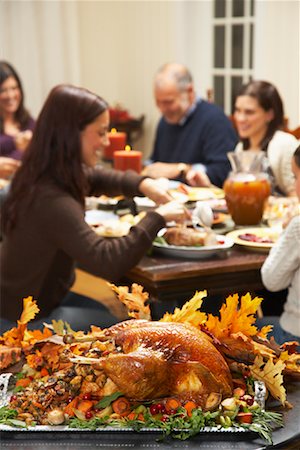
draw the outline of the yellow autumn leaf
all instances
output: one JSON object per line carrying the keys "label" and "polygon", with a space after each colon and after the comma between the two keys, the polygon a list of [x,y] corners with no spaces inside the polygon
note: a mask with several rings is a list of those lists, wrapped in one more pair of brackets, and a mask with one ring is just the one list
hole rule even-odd
{"label": "yellow autumn leaf", "polygon": [[206,323],[206,327],[215,337],[228,336],[231,334],[232,327],[232,323],[236,320],[238,304],[238,294],[234,294],[227,297],[225,302],[222,306],[220,310],[220,319],[210,314],[208,315],[208,319]]}
{"label": "yellow autumn leaf", "polygon": [[20,320],[17,322],[20,324],[26,324],[33,319],[39,311],[36,301],[32,299],[34,298],[31,296],[27,296],[29,297],[23,299],[23,311],[21,315]]}
{"label": "yellow autumn leaf", "polygon": [[241,297],[240,303],[240,307],[232,324],[231,331],[233,333],[237,331],[241,331],[245,334],[249,336],[253,336],[257,334],[258,330],[253,324],[255,323],[256,319],[255,315],[262,301],[262,298],[256,297],[253,300],[248,292],[247,294]]}
{"label": "yellow autumn leaf", "polygon": [[268,334],[272,331],[273,327],[273,325],[267,325],[260,328],[262,329],[258,331],[257,336],[263,339],[267,339]]}
{"label": "yellow autumn leaf", "polygon": [[225,302],[220,309],[220,318],[218,318],[209,314],[206,324],[206,328],[217,337],[224,337],[229,336],[232,334],[240,332],[247,336],[253,336],[258,334],[258,330],[254,324],[256,319],[255,315],[263,299],[256,297],[252,299],[249,293],[241,297],[240,305],[239,302],[239,298],[238,294],[228,296]]}
{"label": "yellow autumn leaf", "polygon": [[196,291],[193,297],[189,301],[184,304],[182,308],[176,308],[172,314],[166,312],[160,321],[165,322],[172,322],[189,323],[195,326],[198,326],[205,322],[207,317],[205,313],[198,311],[202,307],[203,298],[207,296],[207,291]]}
{"label": "yellow autumn leaf", "polygon": [[271,395],[276,399],[280,401],[283,406],[286,401],[286,393],[285,389],[283,385],[283,377],[282,372],[285,368],[285,364],[282,360],[278,360],[274,363],[270,358],[266,363],[261,355],[259,355],[255,358],[253,366],[249,366],[252,375],[256,380],[263,381]]}

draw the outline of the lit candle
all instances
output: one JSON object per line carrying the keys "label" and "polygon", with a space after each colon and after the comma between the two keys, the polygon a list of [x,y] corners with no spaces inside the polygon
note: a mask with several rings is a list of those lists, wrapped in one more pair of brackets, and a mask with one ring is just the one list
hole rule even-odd
{"label": "lit candle", "polygon": [[108,160],[112,160],[115,151],[124,149],[126,142],[127,137],[125,132],[119,132],[114,128],[108,133],[108,137],[110,142],[109,146],[105,147],[103,152],[104,158]]}
{"label": "lit candle", "polygon": [[115,151],[114,154],[114,168],[118,170],[124,171],[130,169],[135,171],[138,173],[140,173],[142,169],[142,152],[134,150],[131,150],[130,146],[125,146],[125,150],[119,151]]}

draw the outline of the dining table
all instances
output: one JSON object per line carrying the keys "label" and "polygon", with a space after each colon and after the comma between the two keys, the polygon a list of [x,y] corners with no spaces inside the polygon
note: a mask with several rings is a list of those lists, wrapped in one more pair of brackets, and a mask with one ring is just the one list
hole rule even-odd
{"label": "dining table", "polygon": [[129,271],[121,281],[127,284],[138,283],[150,294],[153,319],[160,318],[163,313],[181,306],[194,295],[196,291],[207,291],[208,300],[212,297],[215,304],[218,297],[222,302],[227,295],[235,293],[244,294],[248,292],[254,294],[264,288],[260,272],[261,267],[267,256],[267,252],[250,251],[235,245],[225,252],[204,259],[194,260],[164,256],[155,253],[155,250],[143,257],[135,267]]}

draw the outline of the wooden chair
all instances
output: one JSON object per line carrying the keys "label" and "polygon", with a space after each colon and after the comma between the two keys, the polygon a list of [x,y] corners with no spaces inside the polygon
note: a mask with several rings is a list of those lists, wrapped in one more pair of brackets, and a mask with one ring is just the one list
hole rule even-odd
{"label": "wooden chair", "polygon": [[299,126],[296,128],[292,130],[290,129],[283,130],[286,131],[288,133],[289,133],[295,136],[297,140],[298,139],[299,141],[300,137],[300,126]]}

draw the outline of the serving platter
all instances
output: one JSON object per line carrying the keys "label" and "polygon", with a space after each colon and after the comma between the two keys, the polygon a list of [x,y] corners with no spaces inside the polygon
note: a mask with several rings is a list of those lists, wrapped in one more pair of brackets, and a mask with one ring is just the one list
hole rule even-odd
{"label": "serving platter", "polygon": [[[249,250],[256,251],[265,252],[269,252],[272,247],[279,237],[279,234],[277,230],[270,227],[254,227],[250,228],[243,228],[232,231],[226,234],[226,237],[233,239],[234,243]],[[255,236],[259,238],[268,239],[272,240],[272,242],[258,242],[247,240],[241,238],[242,235],[247,235],[247,234]]]}
{"label": "serving platter", "polygon": [[202,259],[206,258],[223,253],[230,249],[234,244],[234,243],[231,237],[220,235],[216,235],[218,241],[218,245],[208,246],[200,246],[196,247],[188,246],[177,246],[159,243],[154,241],[153,246],[154,251],[165,256],[176,258],[197,259]]}

